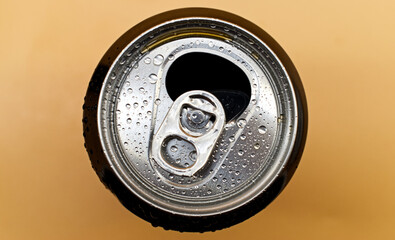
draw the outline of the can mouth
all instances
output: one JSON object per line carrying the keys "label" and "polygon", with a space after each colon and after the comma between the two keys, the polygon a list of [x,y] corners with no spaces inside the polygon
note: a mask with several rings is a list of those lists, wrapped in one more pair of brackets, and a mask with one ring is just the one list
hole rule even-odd
{"label": "can mouth", "polygon": [[176,59],[169,68],[166,77],[166,88],[170,98],[174,101],[181,95],[186,92],[193,90],[203,90],[211,93],[219,99],[225,111],[226,121],[228,122],[238,117],[248,106],[251,96],[251,88],[249,80],[246,74],[236,65],[224,58],[213,54],[201,52],[190,52]]}

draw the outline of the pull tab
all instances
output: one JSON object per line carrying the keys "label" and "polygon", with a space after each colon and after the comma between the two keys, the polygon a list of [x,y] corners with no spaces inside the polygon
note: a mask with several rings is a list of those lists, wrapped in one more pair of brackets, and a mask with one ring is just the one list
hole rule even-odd
{"label": "pull tab", "polygon": [[153,137],[151,148],[151,156],[163,169],[174,174],[185,176],[192,176],[197,172],[206,164],[219,137],[223,129],[225,122],[225,113],[222,105],[216,97],[208,92],[207,91],[189,91],[178,97],[171,107],[164,120],[157,132]]}

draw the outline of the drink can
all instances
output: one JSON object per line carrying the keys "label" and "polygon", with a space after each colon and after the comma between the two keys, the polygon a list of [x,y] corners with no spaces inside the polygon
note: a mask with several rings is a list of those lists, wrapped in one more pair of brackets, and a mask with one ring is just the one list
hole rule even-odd
{"label": "drink can", "polygon": [[100,61],[89,84],[83,108],[83,125],[86,148],[93,167],[100,179],[116,196],[127,209],[156,226],[174,230],[199,232],[212,231],[232,226],[252,216],[267,206],[284,188],[292,176],[301,158],[307,133],[307,106],[303,87],[297,72],[290,59],[276,41],[256,25],[236,15],[219,10],[200,8],[188,8],[166,12],[147,19],[129,30],[114,43]]}

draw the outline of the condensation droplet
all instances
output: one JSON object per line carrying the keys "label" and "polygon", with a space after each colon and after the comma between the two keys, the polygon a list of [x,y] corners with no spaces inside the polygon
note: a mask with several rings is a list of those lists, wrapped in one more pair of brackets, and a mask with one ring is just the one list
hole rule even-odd
{"label": "condensation droplet", "polygon": [[157,82],[158,78],[156,74],[151,74],[150,73],[149,78],[150,83],[155,84]]}
{"label": "condensation droplet", "polygon": [[131,106],[128,102],[128,104],[126,104],[126,108],[129,109],[131,108]]}
{"label": "condensation droplet", "polygon": [[150,64],[151,63],[151,59],[148,57],[147,58],[146,57],[144,61],[146,64]]}
{"label": "condensation droplet", "polygon": [[175,152],[179,149],[175,146],[171,146],[170,150],[173,152]]}
{"label": "condensation droplet", "polygon": [[128,122],[130,124],[132,121],[131,117],[130,119],[129,117],[127,120],[127,124]]}
{"label": "condensation droplet", "polygon": [[155,102],[156,105],[160,105],[161,101],[160,99],[156,99]]}
{"label": "condensation droplet", "polygon": [[189,158],[194,161],[195,161],[197,156],[197,152],[195,151],[191,151],[189,154]]}
{"label": "condensation droplet", "polygon": [[259,143],[255,143],[254,146],[255,149],[259,149],[260,148],[260,144]]}
{"label": "condensation droplet", "polygon": [[116,78],[116,74],[113,72],[112,71],[111,76],[110,78],[114,80]]}
{"label": "condensation droplet", "polygon": [[241,128],[245,127],[246,123],[246,120],[244,119],[239,119],[237,122],[238,127]]}
{"label": "condensation droplet", "polygon": [[261,134],[265,134],[267,132],[267,128],[266,127],[262,125],[263,126],[259,126],[258,128],[258,132]]}
{"label": "condensation droplet", "polygon": [[244,152],[243,150],[239,150],[238,153],[239,156],[241,156],[245,153]]}
{"label": "condensation droplet", "polygon": [[158,66],[162,64],[164,59],[163,55],[159,54],[155,56],[153,60],[154,65],[157,65]]}
{"label": "condensation droplet", "polygon": [[229,139],[230,142],[234,142],[235,141],[235,137],[234,136],[230,136]]}
{"label": "condensation droplet", "polygon": [[175,58],[173,54],[170,54],[168,57],[169,60],[174,60],[174,58]]}

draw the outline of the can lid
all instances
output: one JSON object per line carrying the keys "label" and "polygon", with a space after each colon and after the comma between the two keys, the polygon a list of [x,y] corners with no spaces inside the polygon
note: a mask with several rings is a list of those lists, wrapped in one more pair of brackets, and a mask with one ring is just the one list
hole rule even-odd
{"label": "can lid", "polygon": [[218,19],[203,17],[186,17],[163,23],[144,32],[126,46],[112,64],[103,84],[98,105],[98,124],[101,143],[110,165],[126,186],[136,195],[148,203],[167,212],[190,216],[207,216],[229,211],[245,204],[267,189],[287,163],[294,147],[298,122],[298,105],[291,79],[279,58],[264,42],[252,33],[232,23]]}

